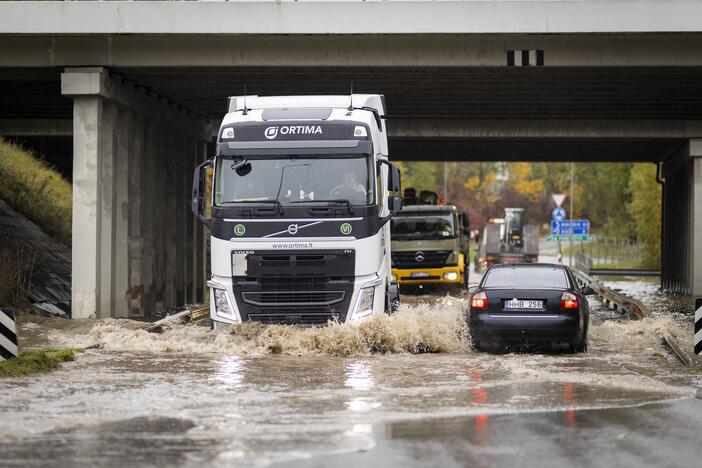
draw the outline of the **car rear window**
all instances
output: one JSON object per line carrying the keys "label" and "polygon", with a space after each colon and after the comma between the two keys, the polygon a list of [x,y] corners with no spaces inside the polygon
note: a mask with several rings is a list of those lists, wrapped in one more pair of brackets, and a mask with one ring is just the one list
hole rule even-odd
{"label": "car rear window", "polygon": [[556,288],[568,288],[569,284],[564,270],[557,268],[531,267],[514,267],[512,268],[494,268],[490,271],[483,284],[484,288],[517,288],[521,289]]}

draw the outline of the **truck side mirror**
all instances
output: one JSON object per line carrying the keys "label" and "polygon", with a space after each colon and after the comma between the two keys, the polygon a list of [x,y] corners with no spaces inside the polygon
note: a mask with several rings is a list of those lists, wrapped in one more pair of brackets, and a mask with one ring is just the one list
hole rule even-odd
{"label": "truck side mirror", "polygon": [[201,222],[205,222],[207,221],[204,216],[205,211],[206,185],[206,168],[211,167],[212,165],[212,160],[208,160],[198,166],[194,171],[192,191],[191,208],[194,215],[196,215]]}
{"label": "truck side mirror", "polygon": [[401,189],[401,177],[399,168],[389,163],[388,191],[395,192],[399,193]]}
{"label": "truck side mirror", "polygon": [[465,228],[468,229],[470,225],[469,219],[468,215],[464,212],[461,212],[462,223]]}
{"label": "truck side mirror", "polygon": [[395,214],[397,212],[401,210],[403,200],[402,197],[400,197],[395,195],[391,195],[389,196],[388,197],[388,207],[391,213]]}

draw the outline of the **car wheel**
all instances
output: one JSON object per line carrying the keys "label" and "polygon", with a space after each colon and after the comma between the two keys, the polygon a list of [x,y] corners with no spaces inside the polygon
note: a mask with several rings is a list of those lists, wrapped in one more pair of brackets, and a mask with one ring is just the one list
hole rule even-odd
{"label": "car wheel", "polygon": [[583,338],[579,341],[575,343],[573,343],[572,348],[573,352],[576,353],[587,353],[588,351],[588,332],[587,328],[586,328],[583,334]]}
{"label": "car wheel", "polygon": [[472,348],[477,351],[484,351],[484,346],[482,342],[477,339],[471,334],[470,339],[471,337],[471,340]]}

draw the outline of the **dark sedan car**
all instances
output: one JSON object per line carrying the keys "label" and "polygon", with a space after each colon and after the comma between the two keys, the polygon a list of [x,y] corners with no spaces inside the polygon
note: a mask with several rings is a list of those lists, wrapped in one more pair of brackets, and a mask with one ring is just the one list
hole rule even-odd
{"label": "dark sedan car", "polygon": [[514,345],[549,346],[555,349],[568,349],[574,352],[587,352],[589,308],[586,296],[594,293],[591,288],[579,288],[569,268],[560,265],[546,264],[523,264],[490,266],[477,288],[468,290],[472,293],[466,311],[473,343],[477,349],[502,349]]}

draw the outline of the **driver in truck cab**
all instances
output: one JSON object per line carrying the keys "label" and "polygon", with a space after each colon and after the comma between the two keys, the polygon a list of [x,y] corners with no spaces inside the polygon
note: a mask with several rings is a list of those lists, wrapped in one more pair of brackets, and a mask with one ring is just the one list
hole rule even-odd
{"label": "driver in truck cab", "polygon": [[362,184],[358,183],[356,179],[356,175],[352,172],[345,172],[342,177],[342,183],[338,185],[331,190],[331,195],[343,195],[348,194],[359,195],[364,199],[367,193],[365,188]]}

